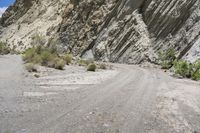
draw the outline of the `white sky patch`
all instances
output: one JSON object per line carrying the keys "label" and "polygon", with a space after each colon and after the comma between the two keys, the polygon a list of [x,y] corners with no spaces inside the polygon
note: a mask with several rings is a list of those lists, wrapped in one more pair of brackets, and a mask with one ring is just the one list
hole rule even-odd
{"label": "white sky patch", "polygon": [[1,17],[3,13],[4,13],[7,8],[8,7],[0,7],[0,17]]}

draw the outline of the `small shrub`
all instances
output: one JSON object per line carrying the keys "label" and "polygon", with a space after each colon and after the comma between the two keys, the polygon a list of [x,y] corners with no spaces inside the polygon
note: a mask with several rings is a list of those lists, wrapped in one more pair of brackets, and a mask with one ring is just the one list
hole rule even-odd
{"label": "small shrub", "polygon": [[91,62],[92,64],[92,62],[88,60],[80,59],[79,61],[79,65],[82,66],[88,66]]}
{"label": "small shrub", "polygon": [[44,36],[40,34],[36,34],[32,39],[31,45],[32,43],[33,48],[31,48],[25,51],[23,55],[23,59],[26,63],[39,64],[43,66],[52,67],[52,68],[61,69],[61,70],[64,68],[65,64],[66,61],[68,65],[70,62],[71,64],[72,57],[68,55],[68,56],[66,55],[64,59],[61,59],[57,53],[57,44],[59,43],[56,39],[52,38],[51,38],[47,41]]}
{"label": "small shrub", "polygon": [[68,64],[72,63],[73,56],[70,54],[66,54],[64,57],[64,59],[67,65],[70,65]]}
{"label": "small shrub", "polygon": [[91,71],[95,72],[97,67],[96,64],[92,63],[88,65],[87,70],[87,71]]}
{"label": "small shrub", "polygon": [[20,54],[20,52],[15,50],[16,49],[10,49],[9,54],[14,55]]}
{"label": "small shrub", "polygon": [[57,54],[51,53],[52,52],[48,49],[40,47],[34,47],[32,48],[31,48],[25,51],[23,56],[23,60],[27,63],[39,64],[44,66],[51,67],[53,68],[55,65],[55,61],[58,57],[59,58]]}
{"label": "small shrub", "polygon": [[193,80],[200,80],[200,60],[199,60],[193,64],[193,70],[191,76]]}
{"label": "small shrub", "polygon": [[50,53],[58,53],[59,49],[58,51],[58,45],[60,44],[59,40],[58,40],[54,38],[49,38],[47,44],[48,49],[52,52]]}
{"label": "small shrub", "polygon": [[178,61],[175,61],[174,64],[174,69],[175,73],[183,77],[192,78],[190,79],[196,80],[200,80],[200,60],[194,63],[195,64],[190,64],[186,61],[182,60]]}
{"label": "small shrub", "polygon": [[2,42],[0,42],[0,53],[1,55],[8,54],[9,54],[11,50],[7,45],[6,43]]}
{"label": "small shrub", "polygon": [[31,60],[33,60],[31,62],[35,64],[37,64],[41,65],[43,61],[42,60],[41,56],[39,54],[35,54]]}
{"label": "small shrub", "polygon": [[35,47],[35,51],[37,54],[41,54],[42,51],[47,50],[45,48],[40,45],[39,45]]}
{"label": "small shrub", "polygon": [[192,79],[198,81],[200,80],[200,72],[196,72],[198,73],[193,73],[192,75]]}
{"label": "small shrub", "polygon": [[191,77],[192,66],[190,64],[189,65],[187,61],[181,60],[179,61],[174,61],[174,67],[175,73],[183,77],[189,77],[187,78]]}
{"label": "small shrub", "polygon": [[171,66],[171,62],[170,64],[169,61],[165,60],[166,61],[162,61],[161,65],[163,70],[164,69],[168,69],[171,68],[172,64]]}
{"label": "small shrub", "polygon": [[25,65],[27,71],[30,72],[37,72],[37,68],[36,68],[35,64],[31,63],[29,63]]}
{"label": "small shrub", "polygon": [[49,64],[47,63],[53,61],[53,59],[57,57],[57,55],[53,53],[52,54],[50,50],[46,48],[41,46],[37,46],[37,47],[30,48],[25,51],[23,55],[23,60],[26,62],[30,62],[43,65],[45,66]]}
{"label": "small shrub", "polygon": [[26,50],[23,55],[23,59],[26,63],[29,62],[33,62],[33,60],[34,56],[38,53],[36,53],[36,49],[34,48],[30,48]]}
{"label": "small shrub", "polygon": [[[49,51],[48,50],[44,50],[42,51],[40,57],[41,55],[41,61],[42,59],[41,65],[45,66],[49,66],[49,63],[53,62],[56,57],[57,59],[57,55],[53,54]],[[51,67],[51,66],[50,65],[50,67]]]}
{"label": "small shrub", "polygon": [[65,65],[65,61],[63,59],[57,58],[54,60],[54,68],[56,69],[63,70]]}
{"label": "small shrub", "polygon": [[99,69],[101,69],[106,70],[107,68],[106,64],[102,63],[100,64],[99,65]]}
{"label": "small shrub", "polygon": [[159,52],[158,54],[160,62],[161,60],[161,65],[163,69],[168,69],[172,67],[173,65],[173,63],[176,58],[175,54],[175,50],[172,48],[170,48],[165,51]]}

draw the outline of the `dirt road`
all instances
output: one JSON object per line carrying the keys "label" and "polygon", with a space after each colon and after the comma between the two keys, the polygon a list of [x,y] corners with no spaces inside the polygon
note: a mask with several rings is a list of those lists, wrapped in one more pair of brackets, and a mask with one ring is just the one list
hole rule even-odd
{"label": "dirt road", "polygon": [[147,133],[200,133],[200,83],[183,79],[176,79],[169,76],[160,70],[151,68],[145,69],[130,65],[114,65],[114,70],[102,70],[95,73],[85,72],[84,68],[67,66],[65,71],[59,71],[53,70],[43,71],[41,78],[35,78],[24,70],[22,61],[19,56],[5,56],[0,58],[0,133]]}

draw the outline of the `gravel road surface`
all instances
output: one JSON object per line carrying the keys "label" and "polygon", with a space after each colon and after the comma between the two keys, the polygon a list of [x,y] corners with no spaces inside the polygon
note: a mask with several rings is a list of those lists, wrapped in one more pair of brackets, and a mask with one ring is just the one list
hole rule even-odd
{"label": "gravel road surface", "polygon": [[158,69],[150,68],[141,68],[137,66],[115,64],[113,70],[100,70],[96,72],[86,72],[84,68],[73,66],[67,66],[64,71],[49,69],[41,70],[39,79],[24,70],[24,66],[20,56],[12,55],[0,56],[0,133],[200,133],[200,83],[184,79],[177,79],[172,77]]}

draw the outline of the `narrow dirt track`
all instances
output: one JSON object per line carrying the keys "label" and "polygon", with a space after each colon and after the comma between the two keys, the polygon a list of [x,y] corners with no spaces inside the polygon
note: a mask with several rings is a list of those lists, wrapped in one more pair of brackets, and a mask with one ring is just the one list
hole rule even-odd
{"label": "narrow dirt track", "polygon": [[[147,132],[152,133],[187,133],[200,132],[200,86],[198,82],[194,82],[189,80],[177,79],[171,77],[159,70],[155,69],[145,69],[130,65],[113,65],[117,73],[102,81],[100,83],[74,84],[64,81],[70,79],[66,72],[53,72],[49,75],[37,79],[31,76],[24,70],[22,61],[19,56],[5,56],[0,58],[0,133],[143,133]],[[36,92],[34,93],[43,92],[36,96],[32,96],[30,92]],[[89,72],[89,76],[93,75]]]}

